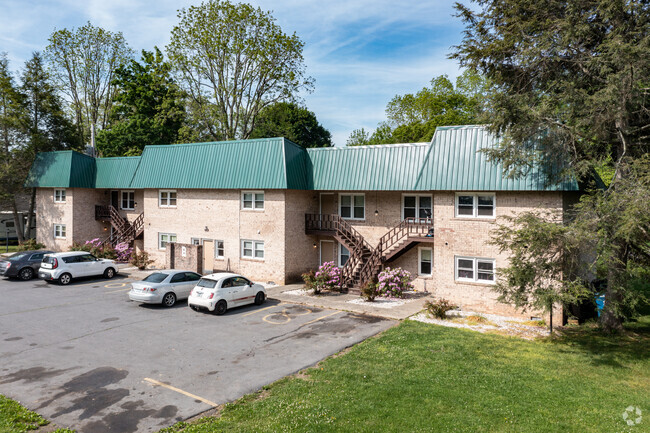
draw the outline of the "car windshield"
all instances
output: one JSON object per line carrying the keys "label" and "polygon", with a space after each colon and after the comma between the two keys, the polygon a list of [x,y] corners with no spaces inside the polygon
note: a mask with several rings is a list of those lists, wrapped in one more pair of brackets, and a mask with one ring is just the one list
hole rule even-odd
{"label": "car windshield", "polygon": [[45,256],[43,259],[43,263],[46,263],[53,264],[55,260],[55,258],[51,256]]}
{"label": "car windshield", "polygon": [[161,273],[153,273],[143,279],[143,281],[153,283],[161,283],[168,275],[169,274]]}
{"label": "car windshield", "polygon": [[217,282],[218,281],[207,279],[203,279],[202,277],[197,284],[198,287],[213,288],[216,286]]}
{"label": "car windshield", "polygon": [[27,256],[27,254],[25,253],[19,252],[21,253],[16,253],[7,258],[7,260],[12,261],[17,261],[21,260]]}

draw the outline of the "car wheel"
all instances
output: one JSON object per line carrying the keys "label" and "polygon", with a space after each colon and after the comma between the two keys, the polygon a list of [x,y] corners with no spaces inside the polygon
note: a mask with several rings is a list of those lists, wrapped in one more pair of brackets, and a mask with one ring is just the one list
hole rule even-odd
{"label": "car wheel", "polygon": [[172,292],[167,292],[163,297],[162,301],[162,305],[166,307],[172,307],[176,302],[176,297],[174,293]]}
{"label": "car wheel", "polygon": [[32,268],[28,267],[24,268],[19,271],[19,278],[25,281],[30,280],[34,277],[34,272]]}
{"label": "car wheel", "polygon": [[254,300],[255,305],[260,305],[265,301],[265,297],[264,293],[260,291],[261,292],[258,292],[255,298],[255,302]]}
{"label": "car wheel", "polygon": [[68,273],[63,273],[59,278],[58,280],[61,285],[67,285],[71,282],[72,278],[70,274]]}
{"label": "car wheel", "polygon": [[214,310],[215,314],[219,315],[223,315],[226,312],[227,308],[227,304],[225,300],[220,300],[216,305]]}
{"label": "car wheel", "polygon": [[104,277],[108,279],[112,279],[115,275],[115,270],[112,268],[107,268],[104,272]]}

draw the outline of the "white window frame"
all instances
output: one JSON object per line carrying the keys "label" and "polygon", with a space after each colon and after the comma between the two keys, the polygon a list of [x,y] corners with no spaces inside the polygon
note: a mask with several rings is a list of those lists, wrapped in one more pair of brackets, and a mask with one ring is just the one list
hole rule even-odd
{"label": "white window frame", "polygon": [[[455,281],[460,282],[468,282],[480,284],[492,285],[496,283],[496,263],[495,259],[487,258],[476,257],[462,256],[455,256],[454,263],[454,273]],[[458,276],[458,272],[459,266],[458,264],[459,260],[471,260],[473,263],[473,278],[462,278]],[[478,279],[478,262],[488,262],[492,264],[492,269],[493,280]]]}
{"label": "white window frame", "polygon": [[429,194],[402,193],[401,210],[401,221],[405,220],[405,199],[408,195],[408,197],[416,197],[416,217],[414,218],[419,218],[420,204],[420,197],[428,197],[431,201],[431,218],[433,218],[433,195]]}
{"label": "white window frame", "polygon": [[342,250],[345,249],[348,251],[348,260],[350,260],[351,256],[351,254],[349,250],[343,245],[339,243],[338,246],[337,253],[338,251],[337,257],[338,255],[338,267],[341,268],[345,265],[342,262]]}
{"label": "white window frame", "polygon": [[[421,276],[429,277],[433,275],[433,248],[429,247],[419,247],[418,250],[418,275]],[[430,252],[430,273],[422,273],[421,270],[421,264],[423,263],[422,256],[422,251],[426,251],[425,250]]]}
{"label": "white window frame", "polygon": [[[178,201],[178,195],[177,190],[159,190],[159,207],[162,208],[176,208],[178,204],[171,205],[171,200],[170,193],[172,193],[176,194],[176,204]],[[163,196],[162,198],[163,193],[167,194],[166,200],[166,204],[163,204]]]}
{"label": "white window frame", "polygon": [[[161,250],[166,250],[166,245],[164,248],[162,245],[162,237],[167,235],[167,239],[166,244],[169,243],[177,242],[177,235],[174,233],[165,233],[159,232],[158,235],[158,249]],[[175,238],[172,242],[171,238],[173,237]]]}
{"label": "white window frame", "polygon": [[66,225],[64,224],[54,224],[53,227],[53,234],[55,239],[66,239],[67,235]]}
{"label": "white window frame", "polygon": [[[53,198],[54,203],[66,203],[67,194],[66,189],[54,189]],[[59,193],[58,198],[57,197],[57,193]]]}
{"label": "white window frame", "polygon": [[[124,190],[120,191],[120,209],[125,210],[134,210],[135,208],[135,194],[134,190]],[[127,194],[132,194],[133,198],[132,203],[133,203],[133,207],[123,207],[124,203],[124,196],[125,192]],[[130,201],[128,197],[126,202]]]}
{"label": "white window frame", "polygon": [[[457,192],[455,195],[455,202],[454,209],[456,218],[484,219],[496,219],[496,194],[488,192],[484,193],[480,192]],[[459,209],[459,196],[473,196],[473,211],[472,215],[459,215],[458,211]],[[493,204],[492,207],[492,216],[482,215],[478,216],[478,198],[486,196],[491,196]]]}
{"label": "white window frame", "polygon": [[[366,213],[365,212],[366,206],[365,193],[339,193],[338,200],[338,212],[341,217],[347,220],[365,221],[365,217]],[[359,196],[363,197],[364,201],[363,212],[363,218],[358,218],[354,217],[354,198]],[[342,206],[342,196],[351,196],[351,208],[350,217],[344,217],[341,212]]]}
{"label": "white window frame", "polygon": [[[262,212],[265,208],[265,192],[261,190],[253,191],[255,190],[247,190],[241,191],[240,202],[241,210]],[[244,201],[245,194],[252,194],[251,201],[251,207],[245,207],[245,199]],[[257,207],[257,205],[260,201],[256,199],[258,194],[262,194],[261,207]]]}
{"label": "white window frame", "polygon": [[[214,240],[214,258],[223,260],[225,255],[225,242],[222,240]],[[220,242],[221,244],[221,248],[218,247]],[[221,254],[219,254],[220,248],[221,249]]]}
{"label": "white window frame", "polygon": [[192,237],[191,239],[190,237],[190,244],[195,245],[202,245],[202,242],[200,238],[196,238]]}
{"label": "white window frame", "polygon": [[[240,257],[244,259],[252,260],[265,261],[265,250],[264,241],[258,240],[246,239],[242,239],[240,243]],[[244,249],[245,242],[252,242],[251,255],[245,255],[245,247]],[[256,257],[256,252],[262,251],[262,257]]]}

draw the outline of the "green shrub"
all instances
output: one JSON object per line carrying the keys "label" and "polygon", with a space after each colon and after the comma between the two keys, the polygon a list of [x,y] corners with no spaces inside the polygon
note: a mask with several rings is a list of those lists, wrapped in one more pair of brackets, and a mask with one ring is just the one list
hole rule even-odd
{"label": "green shrub", "polygon": [[35,239],[28,239],[18,246],[17,251],[39,250],[45,248],[45,245],[37,242]]}
{"label": "green shrub", "polygon": [[379,292],[378,286],[376,281],[368,281],[361,289],[361,296],[366,300],[370,302],[374,301]]}
{"label": "green shrub", "polygon": [[446,319],[446,313],[451,310],[457,308],[455,305],[451,304],[448,300],[444,299],[439,299],[432,302],[428,300],[425,304],[425,308],[430,316],[440,319]]}
{"label": "green shrub", "polygon": [[149,254],[144,251],[137,253],[133,253],[131,257],[130,264],[131,264],[141,270],[147,269],[146,267],[155,261],[149,259]]}

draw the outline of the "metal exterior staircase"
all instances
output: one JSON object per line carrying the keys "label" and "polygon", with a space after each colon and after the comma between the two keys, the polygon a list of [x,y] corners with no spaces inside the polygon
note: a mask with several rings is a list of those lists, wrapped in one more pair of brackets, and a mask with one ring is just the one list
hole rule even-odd
{"label": "metal exterior staircase", "polygon": [[101,246],[109,244],[113,247],[120,243],[124,243],[132,244],[134,240],[143,234],[144,230],[144,213],[142,213],[130,224],[127,219],[122,217],[114,206],[95,205],[95,220],[110,221],[113,228],[113,233],[103,240]]}
{"label": "metal exterior staircase", "polygon": [[354,227],[338,215],[305,214],[306,234],[332,236],[350,251],[350,257],[342,269],[343,285],[348,290],[358,288],[377,277],[383,267],[384,263],[394,260],[420,242],[433,242],[433,220],[429,218],[407,218],[391,229],[381,238],[376,248],[372,247]]}

